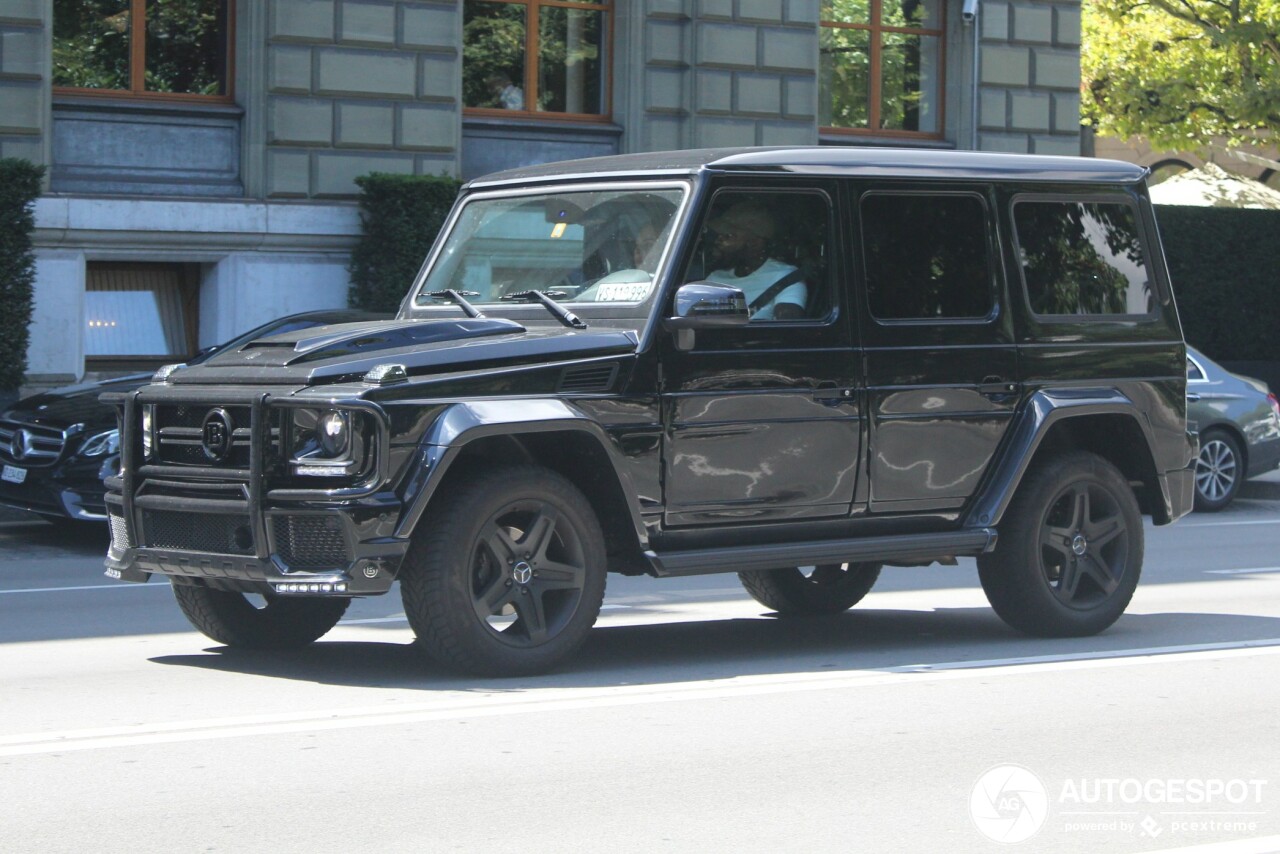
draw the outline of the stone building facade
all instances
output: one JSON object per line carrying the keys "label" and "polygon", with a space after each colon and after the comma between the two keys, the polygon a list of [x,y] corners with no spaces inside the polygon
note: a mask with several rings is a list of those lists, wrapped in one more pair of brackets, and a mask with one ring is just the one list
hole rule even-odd
{"label": "stone building facade", "polygon": [[[123,367],[143,367],[222,340],[281,313],[346,305],[349,251],[360,230],[353,179],[372,171],[451,175],[466,178],[519,164],[623,152],[738,145],[895,145],[1079,155],[1079,3],[1069,0],[491,0],[188,0],[211,10],[226,46],[216,80],[184,84],[202,91],[156,93],[146,90],[172,69],[173,56],[130,53],[131,70],[109,80],[74,78],[81,23],[114,45],[133,23],[147,27],[146,50],[182,56],[198,49],[165,44],[140,0],[98,0],[97,6],[124,11],[70,24],[71,0],[1,0],[0,5],[0,155],[26,158],[48,166],[48,193],[37,203],[37,297],[27,380],[37,388]],[[165,352],[106,352],[141,340],[106,336],[104,310],[161,290],[154,301],[173,327],[179,304],[185,335],[164,333]],[[500,31],[520,33],[519,15],[542,16],[507,68],[483,53],[475,40]],[[518,109],[501,110],[498,89],[504,87]]]}

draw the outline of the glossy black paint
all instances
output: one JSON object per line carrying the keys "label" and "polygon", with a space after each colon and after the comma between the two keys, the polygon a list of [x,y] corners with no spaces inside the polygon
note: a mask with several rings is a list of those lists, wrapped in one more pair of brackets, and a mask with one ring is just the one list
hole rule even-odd
{"label": "glossy black paint", "polygon": [[[125,474],[112,482],[130,525],[148,477],[181,482],[183,473],[129,464],[139,454],[138,405],[177,400],[199,406],[256,401],[266,426],[280,406],[363,407],[385,425],[387,441],[376,449],[381,477],[356,494],[288,482],[264,459],[250,472],[191,472],[188,477],[246,482],[243,510],[257,518],[319,508],[350,516],[353,547],[390,555],[403,548],[451,472],[485,460],[534,461],[559,469],[586,491],[606,524],[612,560],[659,575],[738,569],[754,546],[765,547],[760,566],[804,559],[918,562],[986,550],[1036,450],[1062,443],[1096,441],[1104,454],[1108,430],[1127,437],[1125,475],[1143,483],[1143,507],[1161,524],[1187,512],[1195,441],[1186,434],[1183,345],[1163,263],[1149,248],[1156,302],[1150,317],[1036,318],[1029,309],[1010,236],[1012,199],[1035,193],[1123,199],[1141,212],[1147,246],[1158,247],[1139,169],[1103,161],[929,152],[798,150],[680,152],[527,168],[472,182],[471,191],[563,181],[685,177],[694,182],[692,209],[673,245],[678,257],[658,291],[631,320],[609,307],[573,304],[588,329],[565,328],[538,305],[501,308],[507,319],[466,319],[457,307],[406,302],[398,321],[276,337],[182,370],[123,405],[127,430]],[[723,187],[795,188],[827,194],[840,221],[830,260],[831,312],[818,320],[687,330],[681,341],[661,327],[688,270],[694,230],[712,192]],[[861,194],[886,188],[917,192],[941,186],[985,200],[994,308],[989,317],[958,321],[887,321],[872,317],[865,298],[856,213]],[[265,583],[284,574],[264,533],[253,562],[237,564],[240,583]],[[172,559],[134,546],[112,550],[113,569],[171,572]],[[371,367],[404,364],[408,381],[384,386],[361,381]],[[187,562],[212,579],[218,556],[196,555]],[[175,494],[173,506],[196,506]],[[599,376],[599,387],[574,385]]]}

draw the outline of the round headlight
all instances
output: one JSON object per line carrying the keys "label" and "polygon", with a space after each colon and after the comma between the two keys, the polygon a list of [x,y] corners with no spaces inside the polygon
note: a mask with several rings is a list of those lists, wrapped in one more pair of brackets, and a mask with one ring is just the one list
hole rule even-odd
{"label": "round headlight", "polygon": [[321,417],[317,425],[317,436],[322,451],[326,457],[338,457],[345,453],[350,441],[350,428],[347,414],[336,411],[327,411]]}

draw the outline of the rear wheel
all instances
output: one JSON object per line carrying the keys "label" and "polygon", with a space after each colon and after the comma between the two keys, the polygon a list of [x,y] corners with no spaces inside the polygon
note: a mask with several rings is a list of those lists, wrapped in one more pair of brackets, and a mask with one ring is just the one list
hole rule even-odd
{"label": "rear wheel", "polygon": [[744,587],[757,602],[783,615],[815,615],[840,613],[852,607],[864,598],[877,580],[882,565],[874,563],[844,563],[737,573]]}
{"label": "rear wheel", "polygon": [[560,663],[582,644],[599,613],[605,589],[606,559],[601,529],[586,497],[560,474],[532,465],[487,471],[437,497],[406,558],[400,585],[407,615],[422,648],[431,658],[454,670],[487,675],[510,676],[544,672]]}
{"label": "rear wheel", "polygon": [[304,646],[317,640],[336,625],[347,609],[350,600],[345,598],[322,599],[290,598],[269,595],[251,598],[242,593],[216,590],[203,586],[174,583],[173,590],[182,612],[197,629],[213,640],[231,647],[258,649],[292,648]]}
{"label": "rear wheel", "polygon": [[1219,430],[1210,430],[1203,435],[1195,473],[1195,510],[1203,512],[1216,512],[1225,508],[1235,497],[1244,478],[1243,455],[1239,441],[1229,433]]}
{"label": "rear wheel", "polygon": [[1081,636],[1094,634],[1112,625],[1124,611],[1138,583],[1143,555],[1143,532],[1138,502],[1124,477],[1111,463],[1091,453],[1077,452],[1055,458],[1035,469],[1027,476],[1001,526],[996,551],[978,557],[980,580],[994,611],[1011,626],[1028,634],[1040,636]]}

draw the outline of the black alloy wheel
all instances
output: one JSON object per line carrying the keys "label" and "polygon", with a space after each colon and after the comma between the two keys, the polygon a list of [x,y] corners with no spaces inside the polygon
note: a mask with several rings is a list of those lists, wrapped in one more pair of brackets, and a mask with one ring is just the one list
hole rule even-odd
{"label": "black alloy wheel", "polygon": [[1038,465],[1023,482],[1013,504],[1000,525],[996,551],[979,556],[979,575],[986,595],[999,616],[1016,629],[1037,636],[1084,636],[1102,631],[1117,620],[1129,603],[1140,575],[1143,549],[1142,520],[1135,496],[1122,474],[1108,461],[1088,452],[1073,452]]}
{"label": "black alloy wheel", "polygon": [[588,501],[576,487],[557,472],[529,465],[490,470],[454,485],[434,500],[406,558],[401,584],[406,613],[423,650],[436,661],[454,670],[485,675],[510,676],[544,672],[560,663],[584,641],[599,612],[605,588],[606,560],[601,529]]}
{"label": "black alloy wheel", "polygon": [[882,566],[875,563],[842,563],[737,573],[747,593],[758,602],[784,616],[835,614],[848,610],[864,598],[877,580]]}

